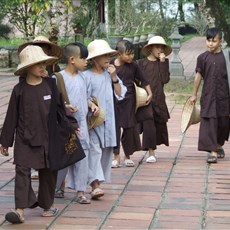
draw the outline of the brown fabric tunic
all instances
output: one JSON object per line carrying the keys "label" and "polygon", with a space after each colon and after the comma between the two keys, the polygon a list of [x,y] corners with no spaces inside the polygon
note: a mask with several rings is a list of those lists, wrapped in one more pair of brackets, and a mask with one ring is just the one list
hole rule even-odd
{"label": "brown fabric tunic", "polygon": [[150,84],[153,96],[151,105],[147,107],[143,107],[140,111],[137,111],[138,116],[145,118],[141,124],[142,132],[143,130],[143,136],[142,147],[145,151],[149,148],[156,149],[156,145],[165,144],[167,147],[169,144],[168,139],[167,122],[170,117],[169,114],[165,99],[164,84],[168,83],[170,79],[169,66],[169,62],[167,58],[164,63],[158,60],[154,61],[149,61],[147,58],[136,61],[150,82]]}
{"label": "brown fabric tunic", "polygon": [[201,105],[201,118],[200,125],[198,146],[198,150],[205,151],[217,151],[217,145],[224,145],[225,140],[228,140],[229,134],[229,120],[230,108],[229,91],[227,73],[226,64],[223,53],[222,51],[218,53],[212,53],[207,51],[198,56],[197,60],[196,71],[200,73],[204,81],[202,91],[200,103]]}
{"label": "brown fabric tunic", "polygon": [[[137,81],[141,82],[144,87],[150,83],[138,66],[136,62],[132,62],[131,64],[127,63],[121,66],[115,66],[116,68],[117,73],[118,77],[122,80],[123,84],[127,87],[127,91],[124,99],[120,101],[116,101],[117,113],[117,114],[119,118],[119,126],[123,128],[130,128],[135,126],[137,122],[136,121],[135,114],[136,100],[136,96],[135,91],[134,82]],[[114,61],[111,62],[114,64]]]}
{"label": "brown fabric tunic", "polygon": [[28,84],[24,81],[17,84],[13,89],[9,104],[0,139],[1,144],[6,147],[11,147],[13,144],[15,132],[16,131],[14,150],[14,164],[15,164],[29,168],[39,169],[49,167],[48,154],[48,118],[51,99],[51,90],[46,80],[43,80],[41,84],[33,86]]}
{"label": "brown fabric tunic", "polygon": [[207,51],[200,55],[199,55],[197,59],[196,72],[199,72],[201,74],[204,81],[201,98],[201,116],[208,118],[214,118],[226,116],[229,116],[229,92],[227,74],[225,59],[222,51],[218,53],[212,53]]}

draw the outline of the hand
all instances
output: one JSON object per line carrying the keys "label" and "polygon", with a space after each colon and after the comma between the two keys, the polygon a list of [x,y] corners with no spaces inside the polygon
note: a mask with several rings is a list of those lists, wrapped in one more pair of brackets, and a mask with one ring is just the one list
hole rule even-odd
{"label": "hand", "polygon": [[189,99],[191,104],[195,104],[197,99],[197,96],[192,95]]}
{"label": "hand", "polygon": [[160,53],[159,56],[160,62],[164,62],[165,60],[165,54],[164,53]]}
{"label": "hand", "polygon": [[48,75],[48,71],[46,70],[45,69],[42,73],[42,76],[40,77],[50,77]]}
{"label": "hand", "polygon": [[75,130],[76,135],[80,135],[80,128],[79,128]]}
{"label": "hand", "polygon": [[91,110],[93,114],[93,116],[98,116],[99,114],[99,112],[100,108],[93,103],[92,102],[91,109]]}
{"label": "hand", "polygon": [[0,150],[2,155],[7,156],[9,156],[8,149],[8,147],[6,147],[0,146]]}
{"label": "hand", "polygon": [[152,94],[149,94],[146,100],[146,105],[147,105],[151,102],[152,98]]}
{"label": "hand", "polygon": [[67,104],[65,105],[68,110],[72,113],[79,111],[78,110],[78,109],[77,105],[74,106],[70,104]]}
{"label": "hand", "polygon": [[116,69],[114,65],[110,64],[107,69],[107,70],[110,74],[113,81],[114,81],[118,80],[116,78]]}

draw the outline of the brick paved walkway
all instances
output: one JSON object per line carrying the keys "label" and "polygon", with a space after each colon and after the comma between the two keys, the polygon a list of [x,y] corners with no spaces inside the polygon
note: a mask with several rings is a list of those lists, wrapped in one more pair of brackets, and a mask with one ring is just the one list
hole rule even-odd
{"label": "brick paved walkway", "polygon": [[[40,216],[42,210],[38,208],[31,210],[26,210],[26,223],[18,225],[11,225],[4,220],[5,213],[14,207],[14,167],[12,164],[12,149],[10,149],[10,156],[6,157],[0,156],[0,229],[61,229],[66,230],[73,229],[104,230],[115,229],[123,230],[127,229],[131,230],[170,229],[198,230],[203,229],[213,230],[220,229],[229,229],[230,219],[230,157],[228,153],[230,152],[230,145],[226,142],[225,149],[227,155],[224,160],[219,160],[218,164],[210,165],[206,164],[206,152],[197,152],[197,144],[199,124],[191,126],[185,135],[181,134],[180,129],[180,120],[183,105],[173,104],[168,104],[171,118],[168,124],[169,131],[170,147],[160,146],[157,151],[158,161],[154,164],[147,164],[145,161],[145,152],[140,151],[135,153],[133,158],[136,164],[135,168],[127,168],[123,166],[120,168],[112,170],[112,184],[103,184],[102,187],[105,191],[105,196],[98,201],[94,201],[89,205],[81,205],[74,202],[75,194],[72,190],[66,189],[65,199],[55,199],[56,206],[61,210],[56,218],[45,218]],[[10,93],[13,86],[18,80],[16,77],[0,75],[0,126],[2,126]],[[200,45],[204,40],[201,38],[194,38],[184,44],[186,49],[181,48],[181,56],[187,57],[195,50],[196,45]],[[193,57],[191,57],[188,66],[194,66],[195,56],[198,54],[194,52]],[[193,70],[189,70],[185,68],[185,73],[191,74]],[[35,180],[32,185],[36,188],[38,184]],[[203,52],[199,47],[198,51]],[[205,51],[205,43],[203,48]],[[188,58],[185,62],[189,62]]]}

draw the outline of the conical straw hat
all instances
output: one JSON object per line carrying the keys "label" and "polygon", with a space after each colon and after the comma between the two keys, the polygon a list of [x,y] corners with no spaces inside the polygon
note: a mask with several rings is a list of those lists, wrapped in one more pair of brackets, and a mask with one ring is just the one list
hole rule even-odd
{"label": "conical straw hat", "polygon": [[104,122],[105,118],[105,113],[103,109],[104,108],[99,107],[99,102],[97,98],[96,97],[92,97],[92,102],[98,106],[99,108],[99,114],[98,116],[94,116],[93,114],[90,116],[88,116],[88,128],[90,129],[95,128],[102,124]]}
{"label": "conical straw hat", "polygon": [[50,42],[48,38],[42,35],[35,37],[35,39],[33,41],[27,42],[23,44],[18,47],[18,53],[20,53],[26,46],[31,45],[43,45],[45,44],[49,46],[51,50],[50,54],[48,55],[54,56],[60,58],[62,55],[62,51],[61,47],[60,47],[52,42]]}
{"label": "conical straw hat", "polygon": [[164,52],[167,57],[172,51],[172,50],[171,46],[167,45],[163,37],[159,36],[153,36],[148,42],[148,44],[147,44],[143,47],[141,51],[142,51],[142,53],[146,56],[148,56],[150,53],[149,47],[153,45],[164,45],[165,49],[164,47]]}
{"label": "conical straw hat", "polygon": [[89,60],[98,56],[104,55],[106,54],[110,54],[112,56],[117,54],[119,52],[111,48],[110,45],[105,40],[101,39],[96,39],[88,44],[87,48],[89,53],[87,59],[88,60]]}
{"label": "conical straw hat", "polygon": [[16,75],[20,75],[26,72],[29,67],[36,64],[43,62],[47,63],[45,64],[47,65],[52,64],[58,59],[57,57],[49,56],[45,54],[41,47],[32,45],[28,45],[20,52],[19,57],[20,63],[17,68],[17,69],[14,74]]}
{"label": "conical straw hat", "polygon": [[148,105],[146,103],[148,95],[145,89],[144,89],[140,87],[138,87],[134,82],[136,97],[136,112],[138,108]]}
{"label": "conical straw hat", "polygon": [[190,102],[189,98],[188,98],[184,106],[182,111],[181,124],[181,130],[183,134],[191,125],[196,124],[200,122],[200,109],[196,108],[195,104]]}

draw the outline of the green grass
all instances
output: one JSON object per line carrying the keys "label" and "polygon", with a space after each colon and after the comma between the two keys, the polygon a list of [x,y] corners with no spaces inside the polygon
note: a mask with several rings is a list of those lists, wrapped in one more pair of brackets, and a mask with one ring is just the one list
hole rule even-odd
{"label": "green grass", "polygon": [[[184,80],[186,79],[179,79],[171,78],[169,82],[165,85],[164,90],[166,94],[167,98],[167,101],[176,103],[177,104],[184,104],[188,97],[190,97],[192,93],[193,89],[193,87],[194,79]],[[197,105],[198,103],[199,105],[200,94],[202,86],[200,86],[198,93]]]}

